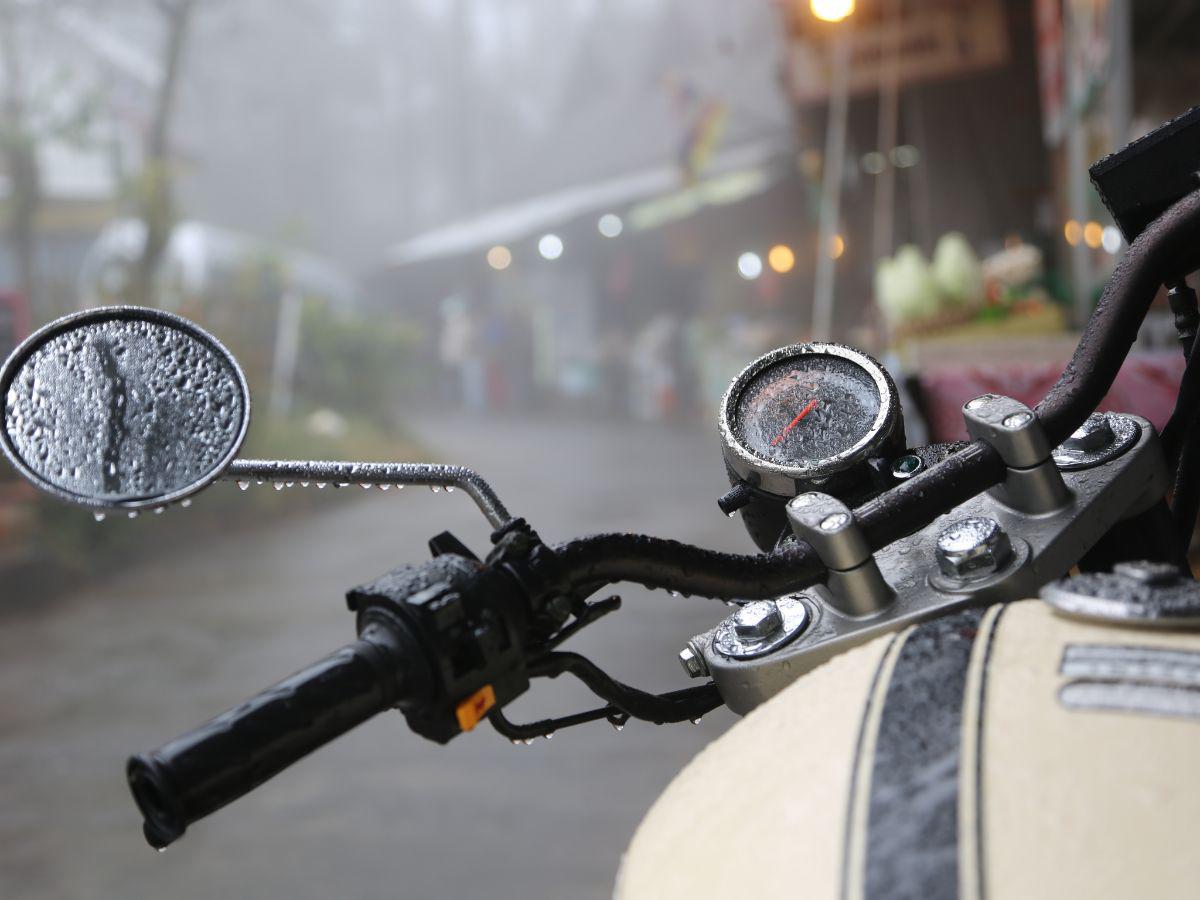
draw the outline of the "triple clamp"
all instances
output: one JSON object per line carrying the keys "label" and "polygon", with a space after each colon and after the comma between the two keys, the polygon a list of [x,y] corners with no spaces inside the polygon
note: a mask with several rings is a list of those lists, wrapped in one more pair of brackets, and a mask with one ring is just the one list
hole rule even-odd
{"label": "triple clamp", "polygon": [[985,442],[999,454],[1007,468],[1005,480],[989,491],[990,495],[1009,508],[1027,514],[1045,513],[1060,509],[1071,500],[1071,494],[1053,460],[1046,436],[1035,413],[1017,400],[988,392],[969,401],[962,408],[968,434],[973,438]]}
{"label": "triple clamp", "polygon": [[890,605],[896,595],[883,577],[863,535],[848,507],[834,496],[816,492],[805,492],[788,501],[786,513],[793,532],[798,539],[809,544],[828,570],[827,586],[831,595],[830,603],[839,611],[849,616],[867,616],[878,612]]}

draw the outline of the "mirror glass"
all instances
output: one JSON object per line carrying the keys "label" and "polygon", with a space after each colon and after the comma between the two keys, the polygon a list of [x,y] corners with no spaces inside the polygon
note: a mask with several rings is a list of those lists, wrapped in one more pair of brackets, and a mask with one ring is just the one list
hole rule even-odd
{"label": "mirror glass", "polygon": [[249,423],[249,398],[243,374],[233,357],[217,340],[186,319],[159,310],[119,307],[86,311],[57,320],[34,334],[13,353],[0,373],[0,394],[3,398],[3,448],[13,465],[36,486],[71,501],[94,507],[134,509],[178,500],[206,486],[222,472],[238,451]]}

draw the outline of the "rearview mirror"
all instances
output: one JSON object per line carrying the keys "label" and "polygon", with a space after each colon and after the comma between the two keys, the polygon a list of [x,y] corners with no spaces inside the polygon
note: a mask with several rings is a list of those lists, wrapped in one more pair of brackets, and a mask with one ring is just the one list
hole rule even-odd
{"label": "rearview mirror", "polygon": [[186,319],[159,310],[133,307],[111,307],[85,311],[59,319],[35,333],[16,349],[0,371],[0,396],[3,400],[2,450],[19,472],[34,485],[65,500],[97,509],[137,510],[178,501],[206,487],[223,472],[239,450],[249,425],[250,400],[244,374],[231,354],[216,339]]}

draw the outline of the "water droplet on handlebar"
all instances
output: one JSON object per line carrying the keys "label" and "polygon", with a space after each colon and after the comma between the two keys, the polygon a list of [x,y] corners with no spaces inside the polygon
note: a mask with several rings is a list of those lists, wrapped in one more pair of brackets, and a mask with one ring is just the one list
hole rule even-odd
{"label": "water droplet on handlebar", "polygon": [[276,481],[273,484],[274,489],[277,491],[283,490],[284,486],[283,482]]}
{"label": "water droplet on handlebar", "polygon": [[340,482],[335,484],[335,487],[341,489],[339,488],[344,488],[349,486],[349,482]]}
{"label": "water droplet on handlebar", "polygon": [[372,483],[365,482],[360,485],[363,489],[368,490],[374,487]]}
{"label": "water droplet on handlebar", "polygon": [[190,499],[184,499],[180,504],[182,508],[187,508],[191,506],[193,501]]}
{"label": "water droplet on handlebar", "polygon": [[689,720],[692,724],[697,726],[701,724],[702,717],[696,717]]}
{"label": "water droplet on handlebar", "polygon": [[726,513],[727,518],[732,518],[736,515],[736,511],[731,511]]}
{"label": "water droplet on handlebar", "polygon": [[284,482],[286,487],[290,488],[294,486],[295,482],[291,481]]}
{"label": "water droplet on handlebar", "polygon": [[138,516],[138,511],[134,510],[133,511],[129,511],[127,515],[129,519],[136,519]]}
{"label": "water droplet on handlebar", "polygon": [[158,853],[165,853],[166,849],[166,847],[159,847],[155,848]]}
{"label": "water droplet on handlebar", "polygon": [[300,483],[301,487],[307,488],[310,484],[310,482],[308,481],[301,481]]}
{"label": "water droplet on handlebar", "polygon": [[323,489],[327,486],[326,483],[322,482],[318,482],[317,481],[316,486],[319,490]]}
{"label": "water droplet on handlebar", "polygon": [[244,480],[238,480],[237,483],[238,488],[243,491],[247,490],[249,486],[249,482]]}
{"label": "water droplet on handlebar", "polygon": [[527,738],[522,742],[525,747],[531,746],[533,742],[533,738]]}
{"label": "water droplet on handlebar", "polygon": [[673,589],[669,589],[668,594],[673,597],[680,597],[680,592]]}
{"label": "water droplet on handlebar", "polygon": [[385,491],[389,490],[391,486],[390,484],[383,483],[378,485],[378,486],[381,491]]}
{"label": "water droplet on handlebar", "polygon": [[437,485],[430,485],[430,489],[432,493],[437,493],[441,491],[441,487]]}
{"label": "water droplet on handlebar", "polygon": [[454,487],[449,485],[448,484],[445,488],[445,489],[447,493],[451,493],[454,491]]}
{"label": "water droplet on handlebar", "polygon": [[553,732],[549,732],[544,735],[544,738],[548,741],[553,739],[555,733]]}
{"label": "water droplet on handlebar", "polygon": [[615,731],[620,732],[624,729],[624,723],[613,721],[610,723]]}
{"label": "water droplet on handlebar", "polygon": [[96,522],[102,522],[106,519],[106,514],[102,512],[94,512],[93,516]]}
{"label": "water droplet on handlebar", "polygon": [[165,506],[159,506],[154,508],[154,515],[161,515],[165,510]]}
{"label": "water droplet on handlebar", "polygon": [[405,484],[397,484],[396,486],[397,490],[402,490],[405,488]]}

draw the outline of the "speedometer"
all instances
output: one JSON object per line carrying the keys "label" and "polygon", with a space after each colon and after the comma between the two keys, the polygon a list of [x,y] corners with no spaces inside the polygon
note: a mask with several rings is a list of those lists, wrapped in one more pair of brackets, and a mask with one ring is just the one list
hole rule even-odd
{"label": "speedometer", "polygon": [[830,477],[861,464],[895,436],[903,440],[896,388],[887,373],[872,357],[844,345],[829,343],[808,343],[779,348],[752,362],[731,384],[722,403],[719,423],[726,459],[734,473],[753,487],[780,496],[794,496],[803,483]]}

